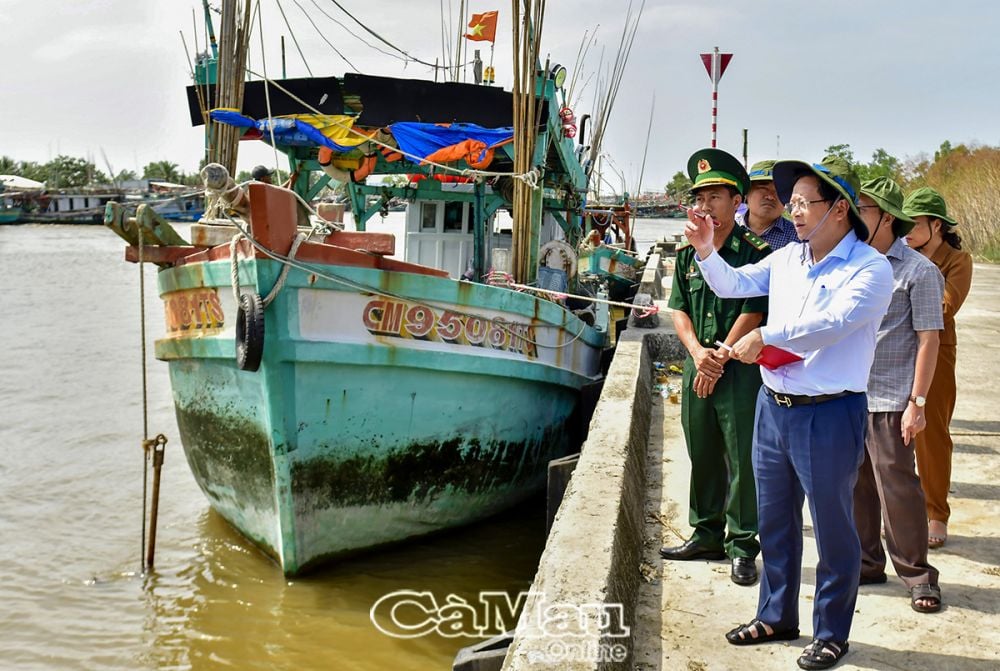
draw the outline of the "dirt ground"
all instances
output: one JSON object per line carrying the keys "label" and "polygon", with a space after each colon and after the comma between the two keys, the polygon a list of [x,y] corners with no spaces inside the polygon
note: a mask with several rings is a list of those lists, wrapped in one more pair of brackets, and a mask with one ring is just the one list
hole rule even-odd
{"label": "dirt ground", "polygon": [[[954,451],[949,536],[946,547],[931,551],[930,562],[939,569],[944,608],[937,614],[918,614],[910,608],[909,595],[889,564],[889,583],[860,587],[848,654],[836,669],[993,671],[1000,668],[1000,388],[997,384],[1000,375],[1000,266],[976,265],[971,294],[958,316],[958,402],[952,426]],[[729,581],[729,562],[663,562],[657,552],[662,544],[675,545],[688,537],[687,510],[689,466],[679,420],[679,406],[664,399],[656,403],[649,442],[648,490],[643,569],[646,579],[640,591],[636,626],[635,669],[664,670],[796,669],[796,658],[811,638],[813,596],[817,556],[806,509],[803,583],[800,594],[801,639],[791,642],[739,647],[726,643],[724,632],[755,617],[759,587],[740,587]]]}

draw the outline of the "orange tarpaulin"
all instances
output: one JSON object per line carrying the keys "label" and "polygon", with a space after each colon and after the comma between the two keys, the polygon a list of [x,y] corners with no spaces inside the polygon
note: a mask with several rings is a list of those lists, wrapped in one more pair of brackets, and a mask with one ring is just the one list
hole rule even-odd
{"label": "orange tarpaulin", "polygon": [[493,148],[488,148],[484,142],[472,139],[468,139],[442,148],[425,156],[425,162],[448,163],[463,160],[472,168],[482,169],[488,167],[492,162],[494,154]]}

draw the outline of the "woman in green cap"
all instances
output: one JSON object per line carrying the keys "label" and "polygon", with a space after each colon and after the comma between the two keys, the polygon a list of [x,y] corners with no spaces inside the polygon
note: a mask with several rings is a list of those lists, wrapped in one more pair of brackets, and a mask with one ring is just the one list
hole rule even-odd
{"label": "woman in green cap", "polygon": [[953,443],[948,430],[956,402],[956,339],[955,316],[970,291],[973,267],[971,255],[961,249],[961,238],[955,230],[957,222],[949,216],[944,198],[932,188],[924,187],[911,193],[904,202],[903,212],[917,223],[906,237],[907,244],[927,257],[938,267],[945,279],[943,308],[944,328],[941,334],[936,368],[925,405],[926,429],[916,436],[916,460],[922,486],[925,494],[929,529],[928,547],[935,548],[943,546],[947,539],[947,525],[950,513],[947,497],[950,484]]}

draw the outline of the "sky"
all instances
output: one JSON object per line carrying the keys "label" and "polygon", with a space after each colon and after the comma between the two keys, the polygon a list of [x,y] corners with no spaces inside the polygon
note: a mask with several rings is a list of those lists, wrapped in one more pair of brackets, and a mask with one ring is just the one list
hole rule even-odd
{"label": "sky", "polygon": [[[608,128],[603,151],[610,157],[609,184],[635,192],[646,150],[642,190],[661,189],[695,151],[710,144],[711,82],[698,55],[717,48],[734,56],[719,86],[718,147],[741,156],[743,128],[747,128],[749,162],[770,158],[820,159],[826,146],[848,143],[858,159],[867,161],[878,147],[900,158],[933,153],[943,141],[999,145],[1000,135],[1000,4],[984,0],[817,0],[810,2],[787,0],[647,0]],[[202,130],[189,125],[184,87],[191,82],[190,54],[205,43],[201,4],[192,0],[0,0],[0,52],[4,66],[0,81],[0,156],[43,162],[61,154],[91,159],[103,170],[141,170],[149,162],[168,159],[187,173],[196,170],[203,146]],[[276,77],[280,72],[280,38],[285,35],[287,76],[334,76],[353,70],[327,43],[332,43],[359,70],[369,74],[434,79],[430,68],[380,53],[351,34],[362,32],[331,0],[260,0],[262,37],[256,27],[251,44],[251,68]],[[542,34],[542,56],[573,69],[585,32],[597,37],[577,75],[580,83],[589,80],[573,109],[578,117],[593,110],[597,78],[610,67],[622,33],[628,0],[548,0]],[[452,45],[459,28],[459,0],[339,0],[340,4],[390,42],[428,62],[442,57],[442,8],[450,16]],[[500,11],[494,59],[498,83],[509,89],[511,78],[511,3],[497,0],[468,0],[472,12]],[[258,163],[276,165],[273,150],[259,142],[243,142],[238,167],[245,170]],[[488,42],[467,43],[479,47],[488,58]],[[653,118],[647,149],[646,133],[652,108]],[[304,62],[293,45],[293,35],[305,56]],[[350,33],[323,13],[353,29]]]}

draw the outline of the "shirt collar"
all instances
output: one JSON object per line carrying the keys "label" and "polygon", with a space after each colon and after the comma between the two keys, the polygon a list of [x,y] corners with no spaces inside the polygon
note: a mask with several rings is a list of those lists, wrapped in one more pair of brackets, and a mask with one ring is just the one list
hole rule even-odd
{"label": "shirt collar", "polygon": [[854,246],[860,241],[852,228],[833,249],[823,258],[835,257],[843,259],[848,259]]}
{"label": "shirt collar", "polygon": [[904,250],[906,246],[902,238],[896,238],[890,247],[887,251],[886,256],[902,260],[904,256]]}
{"label": "shirt collar", "polygon": [[739,222],[735,222],[729,235],[723,244],[722,249],[727,249],[734,252],[739,252],[741,243],[740,240],[742,237],[742,228]]}
{"label": "shirt collar", "polygon": [[948,256],[952,248],[946,241],[942,241],[930,259],[936,265],[940,266]]}
{"label": "shirt collar", "polygon": [[[792,223],[779,214],[779,217],[775,220],[763,231],[759,234],[755,234],[760,237],[768,233],[776,227],[780,230],[786,230]],[[749,225],[749,211],[745,211],[736,221],[752,231]],[[782,224],[783,221],[788,223],[786,224]]]}

